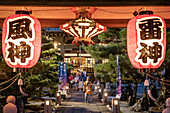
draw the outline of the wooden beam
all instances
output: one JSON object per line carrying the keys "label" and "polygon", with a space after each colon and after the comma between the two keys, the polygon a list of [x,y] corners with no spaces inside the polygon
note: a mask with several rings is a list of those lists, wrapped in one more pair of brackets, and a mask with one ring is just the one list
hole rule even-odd
{"label": "wooden beam", "polygon": [[[130,19],[95,19],[95,21],[105,26],[110,27],[121,28],[125,28],[126,27],[129,20]],[[63,24],[69,21],[72,21],[69,19],[65,20],[59,19],[39,19],[41,23],[42,27],[58,27]]]}
{"label": "wooden beam", "polygon": [[[128,23],[129,19],[95,19],[95,21],[107,27],[114,28],[126,28]],[[39,19],[41,24],[41,27],[57,28],[61,26],[59,25],[61,25],[71,20],[72,19],[65,19],[67,20],[63,19]],[[167,29],[168,28],[170,28],[170,19],[165,19]],[[0,27],[4,26],[3,25],[3,23],[4,19],[0,19]]]}
{"label": "wooden beam", "polygon": [[111,6],[122,5],[120,6],[127,5],[170,5],[170,1],[168,0],[0,0],[0,5],[28,5],[26,6],[31,5],[38,5],[55,6]]}
{"label": "wooden beam", "polygon": [[60,25],[64,24],[69,21],[72,21],[68,19],[64,20],[66,19],[39,19],[42,27],[48,27],[55,28],[60,27]]}
{"label": "wooden beam", "polygon": [[[110,27],[120,28],[124,28],[126,27],[129,20],[127,19],[104,19],[106,20],[102,19],[96,19],[95,21],[105,26]],[[40,23],[41,23],[41,27],[43,27],[56,28],[61,27],[59,26],[69,21],[71,21],[71,19],[65,19],[67,20],[63,19],[39,19]],[[3,25],[3,23],[4,19],[0,19],[0,27],[4,26]]]}

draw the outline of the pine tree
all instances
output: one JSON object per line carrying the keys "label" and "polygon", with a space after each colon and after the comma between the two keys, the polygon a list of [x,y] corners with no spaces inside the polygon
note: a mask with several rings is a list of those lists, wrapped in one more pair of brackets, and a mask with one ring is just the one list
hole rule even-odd
{"label": "pine tree", "polygon": [[[49,40],[44,36],[42,36],[42,49],[40,58],[38,62],[33,68],[29,69],[29,70],[25,75],[25,79],[24,81],[26,85],[26,89],[29,93],[30,91],[30,95],[35,95],[35,94],[39,97],[41,96],[42,92],[42,88],[45,87],[50,87],[52,93],[54,94],[57,90],[58,86],[57,87],[57,83],[59,83],[58,74],[58,61],[61,61],[62,59],[61,55],[58,55],[58,54],[54,48],[53,43]],[[40,90],[35,90],[38,88]]]}
{"label": "pine tree", "polygon": [[122,75],[122,77],[123,83],[127,83],[131,82],[134,84],[133,97],[135,101],[137,90],[137,84],[142,82],[143,80],[144,82],[144,78],[139,72],[139,70],[135,69],[131,64],[128,58],[126,44],[126,29],[121,29],[109,28],[106,32],[98,36],[101,41],[107,40],[107,38],[112,38],[113,41],[119,37],[121,41],[118,44],[117,41],[111,42],[106,46],[99,45],[97,44],[93,46],[85,47],[84,46],[85,51],[89,53],[94,58],[97,60],[100,59],[109,59],[109,62],[102,64],[98,64],[94,66],[94,71],[100,75],[102,75],[102,78],[104,82],[116,82],[117,72],[117,61],[116,56],[119,55],[119,63]]}
{"label": "pine tree", "polygon": [[[1,83],[8,80],[9,79],[15,76],[16,74],[17,73],[13,73],[13,69],[8,66],[5,61],[3,57],[2,50],[2,31],[0,31],[0,83]],[[7,96],[13,94],[15,96],[19,95],[19,88],[17,82],[15,83],[10,87],[5,90],[4,90],[0,92],[0,96]],[[0,90],[6,87],[12,83],[11,81],[2,85],[0,85]],[[5,102],[4,103],[5,105]]]}
{"label": "pine tree", "polygon": [[[119,55],[119,63],[122,75],[123,84],[124,83],[133,83],[134,85],[132,103],[130,104],[134,104],[135,102],[136,95],[137,91],[137,84],[143,82],[145,79],[145,75],[142,73],[137,69],[132,66],[130,62],[127,54],[126,39],[126,30],[125,28],[120,30],[121,29],[116,29],[112,28],[112,29],[109,28],[106,32],[98,36],[101,41],[103,41],[107,39],[108,37],[110,38],[119,37],[121,41],[120,43],[111,42],[106,46],[99,45],[97,44],[93,46],[85,47],[84,48],[91,56],[97,60],[100,59],[109,59],[109,62],[102,64],[100,64],[94,65],[94,71],[100,75],[102,75],[103,75],[101,79],[106,82],[116,82],[117,72],[116,56]],[[166,56],[163,64],[157,69],[156,68],[156,73],[158,73],[155,77],[161,78],[160,71],[162,71],[165,66],[166,69],[164,79],[169,80],[170,66],[170,31],[168,28],[167,31],[167,47]],[[170,92],[168,89],[169,89],[169,86],[163,86],[167,88],[167,92]],[[154,73],[150,73],[148,74],[152,74]],[[99,76],[99,77],[97,76],[99,78],[101,77]]]}

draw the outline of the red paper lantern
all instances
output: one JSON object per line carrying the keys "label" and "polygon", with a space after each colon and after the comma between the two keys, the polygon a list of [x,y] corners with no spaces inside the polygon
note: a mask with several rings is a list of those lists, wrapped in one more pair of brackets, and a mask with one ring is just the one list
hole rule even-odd
{"label": "red paper lantern", "polygon": [[3,54],[5,60],[8,65],[13,68],[30,68],[34,66],[37,62],[40,56],[41,48],[41,26],[39,20],[32,16],[25,14],[14,14],[16,15],[12,15],[6,18],[3,24],[2,40],[2,44]]}
{"label": "red paper lantern", "polygon": [[127,46],[128,54],[131,64],[136,68],[142,69],[147,68],[158,68],[162,63],[164,61],[166,49],[166,25],[164,21],[160,16],[155,15],[154,16],[152,11],[144,11],[140,12],[140,15],[133,18],[128,22],[127,29]]}

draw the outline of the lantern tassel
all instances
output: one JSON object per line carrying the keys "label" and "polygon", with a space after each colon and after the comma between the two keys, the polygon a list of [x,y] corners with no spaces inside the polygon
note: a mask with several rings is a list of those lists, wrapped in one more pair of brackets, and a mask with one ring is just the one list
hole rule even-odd
{"label": "lantern tassel", "polygon": [[151,90],[148,90],[148,94],[150,98],[154,101],[156,100],[152,95]]}
{"label": "lantern tassel", "polygon": [[23,94],[24,96],[28,96],[29,95],[22,90],[23,80],[20,78],[18,81],[19,88],[22,95]]}
{"label": "lantern tassel", "polygon": [[19,87],[21,94],[25,95],[23,96],[27,96],[29,95],[22,90],[22,86],[20,85]]}
{"label": "lantern tassel", "polygon": [[17,72],[17,69],[15,68],[13,68],[13,72]]}
{"label": "lantern tassel", "polygon": [[25,68],[25,72],[27,72],[27,68]]}

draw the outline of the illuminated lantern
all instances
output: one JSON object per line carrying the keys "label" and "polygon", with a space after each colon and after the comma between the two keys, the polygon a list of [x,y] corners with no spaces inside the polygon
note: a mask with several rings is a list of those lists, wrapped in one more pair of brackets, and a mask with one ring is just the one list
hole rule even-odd
{"label": "illuminated lantern", "polygon": [[165,56],[166,48],[166,25],[163,19],[155,14],[154,16],[152,11],[143,11],[138,14],[140,15],[133,18],[128,22],[127,29],[127,45],[128,55],[131,63],[134,67],[139,69],[152,68],[152,69],[157,68],[161,65],[164,60]]}
{"label": "illuminated lantern", "polygon": [[73,45],[75,42],[77,46],[81,45],[83,42],[87,47],[90,43],[94,44],[94,43],[91,39],[91,37],[93,37],[99,34],[104,32],[105,30],[106,32],[106,27],[101,25],[93,20],[91,18],[91,14],[97,9],[93,7],[88,8],[86,7],[75,7],[70,9],[72,10],[72,11],[76,13],[76,19],[66,23],[66,24],[61,25],[60,28],[60,29],[73,36],[74,36]]}
{"label": "illuminated lantern", "polygon": [[2,44],[3,54],[5,60],[8,65],[13,68],[30,68],[34,66],[37,62],[40,56],[41,48],[41,26],[39,20],[32,16],[31,17],[27,11],[16,11],[16,15],[12,15],[6,18],[3,24]]}

